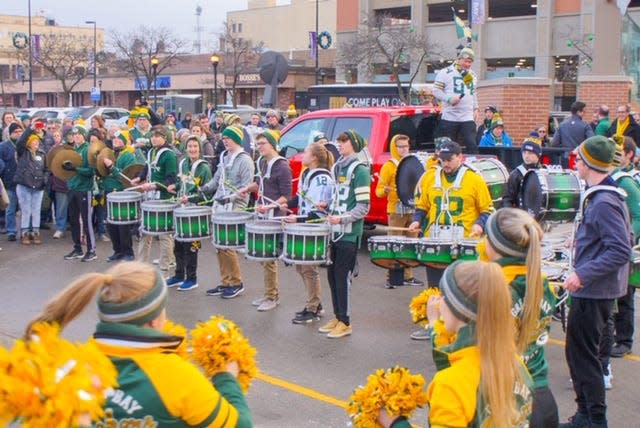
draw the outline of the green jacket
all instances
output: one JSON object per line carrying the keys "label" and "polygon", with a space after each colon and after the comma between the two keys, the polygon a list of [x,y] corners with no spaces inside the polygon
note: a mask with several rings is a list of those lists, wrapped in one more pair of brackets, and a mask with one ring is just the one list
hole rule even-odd
{"label": "green jacket", "polygon": [[600,119],[594,131],[594,135],[608,136],[608,132],[611,125],[611,121],[607,118],[602,118],[604,119]]}
{"label": "green jacket", "polygon": [[110,170],[110,174],[102,179],[105,192],[119,191],[124,190],[124,187],[120,181],[120,173],[128,166],[137,163],[131,146],[122,149],[118,154],[115,162]]}
{"label": "green jacket", "polygon": [[[202,159],[198,159],[193,165],[187,156],[186,157],[179,162],[179,173],[180,177],[177,188],[178,191],[183,191],[186,196],[198,195],[198,197],[191,198],[188,200],[192,203],[197,203],[202,201],[205,199],[199,193],[200,187],[209,182],[212,178],[212,173],[208,162]],[[193,167],[197,163],[196,167],[194,172]],[[183,182],[183,176],[185,179]]]}
{"label": "green jacket", "polygon": [[75,148],[75,151],[81,155],[82,161],[80,166],[76,168],[76,174],[67,181],[68,190],[72,191],[85,192],[93,190],[94,183],[95,169],[91,167],[88,161],[88,150],[89,144],[85,142]]}
{"label": "green jacket", "polygon": [[333,166],[332,173],[332,177],[334,180],[334,192],[331,210],[332,215],[354,216],[354,210],[358,204],[366,208],[365,212],[359,212],[356,216],[357,220],[348,219],[349,221],[344,222],[340,225],[342,231],[338,232],[337,227],[333,229],[334,238],[343,233],[345,234],[339,240],[349,242],[359,242],[363,232],[364,216],[366,215],[370,205],[370,187],[371,179],[369,169],[363,164],[357,165],[354,169],[349,167],[356,162],[358,162],[357,155],[352,158],[342,159]]}
{"label": "green jacket", "polygon": [[616,173],[621,172],[627,172],[633,169],[630,167],[625,169],[619,168],[614,169],[611,174],[616,181],[619,187],[625,191],[627,195],[625,201],[629,210],[632,229],[634,233],[636,242],[640,237],[640,185],[634,178],[627,176],[616,177]]}
{"label": "green jacket", "polygon": [[[153,182],[160,183],[165,186],[168,186],[176,183],[178,166],[176,154],[168,144],[166,144],[160,147],[153,147],[147,154],[147,170],[146,177],[149,182]],[[160,199],[170,199],[173,195],[160,187]],[[148,171],[150,167],[151,172],[150,177]]]}

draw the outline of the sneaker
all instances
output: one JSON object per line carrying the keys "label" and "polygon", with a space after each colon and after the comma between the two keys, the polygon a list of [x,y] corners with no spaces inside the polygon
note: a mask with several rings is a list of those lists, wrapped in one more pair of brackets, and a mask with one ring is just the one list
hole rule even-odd
{"label": "sneaker", "polygon": [[64,259],[67,260],[82,259],[84,255],[84,254],[81,250],[75,249],[68,254],[64,256]]}
{"label": "sneaker", "polygon": [[327,335],[328,338],[339,338],[353,334],[352,333],[352,327],[351,325],[347,325],[340,321],[335,327],[334,329],[330,331]]}
{"label": "sneaker", "polygon": [[152,262],[153,265],[159,265],[160,261],[160,259],[153,259]]}
{"label": "sneaker", "polygon": [[387,289],[395,289],[396,287],[396,286],[391,284],[390,281],[387,280],[385,283],[385,284],[384,288]]}
{"label": "sneaker", "polygon": [[56,231],[53,235],[53,239],[59,239],[63,237],[63,232],[61,231]]}
{"label": "sneaker", "polygon": [[413,340],[430,340],[430,333],[425,329],[421,329],[412,333],[411,332],[410,338]]}
{"label": "sneaker", "polygon": [[332,331],[338,324],[339,320],[335,318],[334,318],[319,328],[318,331],[321,333],[328,333]]}
{"label": "sneaker", "polygon": [[91,251],[87,251],[80,261],[85,262],[93,261],[97,259],[97,257],[96,253]]}
{"label": "sneaker", "polygon": [[121,260],[126,261],[131,261],[135,260],[135,256],[130,254],[131,255],[124,255],[121,259]]}
{"label": "sneaker", "polygon": [[251,302],[252,306],[256,306],[257,307],[261,305],[266,299],[265,297],[261,297],[261,298],[256,299]]}
{"label": "sneaker", "polygon": [[[325,312],[325,311],[321,303],[320,303],[317,308],[315,313],[319,316],[322,316]],[[296,316],[300,315],[306,311],[307,311],[306,305],[302,310],[295,313]]]}
{"label": "sneaker", "polygon": [[611,390],[612,388],[612,375],[610,374],[608,375],[603,375],[604,386],[605,390]]}
{"label": "sneaker", "polygon": [[187,279],[178,287],[178,291],[186,291],[197,288],[198,287],[198,283],[194,280]]}
{"label": "sneaker", "polygon": [[631,347],[627,345],[619,343],[618,343],[613,346],[611,353],[611,357],[620,358],[631,353]]}
{"label": "sneaker", "polygon": [[106,261],[109,263],[117,261],[123,258],[119,253],[115,253],[108,257],[107,257]]}
{"label": "sneaker", "polygon": [[166,280],[166,283],[167,287],[171,288],[174,287],[179,286],[183,283],[184,279],[182,277],[174,276]]}
{"label": "sneaker", "polygon": [[576,414],[569,418],[568,422],[559,424],[559,428],[589,428],[590,426],[589,416],[584,413],[576,412]]}
{"label": "sneaker", "polygon": [[404,285],[407,286],[424,286],[424,282],[415,278],[411,278],[409,279],[405,279],[404,281]]}
{"label": "sneaker", "polygon": [[295,317],[292,321],[292,323],[297,324],[305,324],[310,323],[314,321],[319,321],[320,317],[316,312],[312,312],[305,309],[302,313],[296,313]]}
{"label": "sneaker", "polygon": [[219,285],[215,287],[206,291],[206,295],[211,296],[218,296],[223,294],[225,288],[227,288],[227,287],[223,285]]}
{"label": "sneaker", "polygon": [[110,238],[105,234],[101,234],[99,237],[99,239],[103,242],[111,242]]}
{"label": "sneaker", "polygon": [[13,242],[14,242],[18,239],[16,239],[16,235],[15,233],[11,233],[9,234],[8,235],[8,241]]}
{"label": "sneaker", "polygon": [[244,286],[241,284],[236,286],[226,287],[225,288],[221,296],[221,298],[226,299],[231,299],[236,297],[244,292]]}
{"label": "sneaker", "polygon": [[257,311],[262,312],[269,311],[275,309],[279,303],[278,299],[274,300],[270,299],[266,299],[257,307]]}

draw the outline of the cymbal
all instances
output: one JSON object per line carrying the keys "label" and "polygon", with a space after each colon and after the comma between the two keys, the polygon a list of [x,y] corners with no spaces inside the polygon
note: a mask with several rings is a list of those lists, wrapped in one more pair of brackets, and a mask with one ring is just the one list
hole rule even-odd
{"label": "cymbal", "polygon": [[90,165],[94,168],[96,168],[96,160],[98,155],[106,146],[104,142],[98,140],[93,142],[89,145],[88,152],[88,161]]}
{"label": "cymbal", "polygon": [[[143,164],[133,164],[126,167],[121,173],[130,179],[138,177],[141,172],[146,166]],[[125,188],[131,187],[131,183],[122,177],[118,178]]]}
{"label": "cymbal", "polygon": [[71,161],[72,164],[77,167],[80,167],[82,163],[82,158],[80,154],[73,150],[60,150],[54,157],[51,164],[51,170],[54,176],[62,180],[66,181],[70,178],[76,175],[76,171],[69,171],[62,168],[62,164],[66,161]]}
{"label": "cymbal", "polygon": [[110,148],[106,147],[101,150],[97,157],[96,166],[97,171],[100,176],[105,177],[110,175],[110,170],[106,167],[104,163],[104,159],[109,159],[113,162],[115,162],[115,156],[114,151]]}
{"label": "cymbal", "polygon": [[66,144],[61,144],[55,146],[49,150],[46,156],[46,162],[49,167],[51,166],[54,158],[56,154],[60,152],[62,150],[73,150],[73,147],[64,143]]}

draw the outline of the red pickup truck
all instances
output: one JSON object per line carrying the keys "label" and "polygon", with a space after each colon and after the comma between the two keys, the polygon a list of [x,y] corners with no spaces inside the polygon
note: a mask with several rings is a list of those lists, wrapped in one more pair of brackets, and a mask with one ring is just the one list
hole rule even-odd
{"label": "red pickup truck", "polygon": [[[290,159],[294,178],[300,175],[302,152],[318,133],[323,132],[331,142],[342,132],[349,129],[354,129],[368,141],[368,146],[362,155],[367,157],[372,165],[371,206],[365,221],[372,224],[387,224],[386,200],[375,196],[375,188],[381,166],[390,158],[389,143],[392,137],[397,134],[406,134],[412,139],[412,150],[421,150],[432,149],[433,135],[437,121],[437,109],[424,106],[408,106],[402,107],[367,108],[349,108],[322,110],[308,113],[291,122],[282,132],[280,143],[281,153]],[[297,181],[294,181],[294,194],[297,190]]]}

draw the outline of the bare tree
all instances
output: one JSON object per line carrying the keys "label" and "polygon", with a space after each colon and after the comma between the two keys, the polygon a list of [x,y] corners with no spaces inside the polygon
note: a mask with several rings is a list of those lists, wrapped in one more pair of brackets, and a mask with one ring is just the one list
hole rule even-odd
{"label": "bare tree", "polygon": [[441,49],[438,45],[427,40],[426,36],[417,32],[410,25],[397,23],[394,17],[385,14],[379,15],[372,15],[366,17],[359,30],[352,38],[340,41],[337,62],[349,69],[361,65],[365,65],[370,68],[377,64],[384,64],[390,71],[397,86],[399,98],[406,104],[410,104],[410,94],[402,90],[402,83],[400,79],[400,71],[408,66],[410,70],[408,84],[412,84],[423,63],[430,57],[439,53]]}
{"label": "bare tree", "polygon": [[226,88],[230,94],[234,108],[237,106],[237,85],[240,74],[249,71],[255,71],[258,57],[264,46],[262,41],[255,43],[253,41],[237,36],[234,30],[234,24],[225,21],[220,38],[220,48],[224,55],[224,59],[221,65],[225,76],[232,76],[231,88]]}
{"label": "bare tree", "polygon": [[[179,56],[186,53],[188,42],[175,35],[171,29],[164,27],[152,27],[140,26],[136,30],[125,33],[114,31],[110,33],[109,47],[116,59],[116,67],[133,75],[138,82],[142,82],[143,78],[146,79],[146,87],[142,84],[140,90],[148,97],[152,88],[152,84],[155,77],[179,60]],[[159,61],[154,75],[152,60],[155,56]]]}

